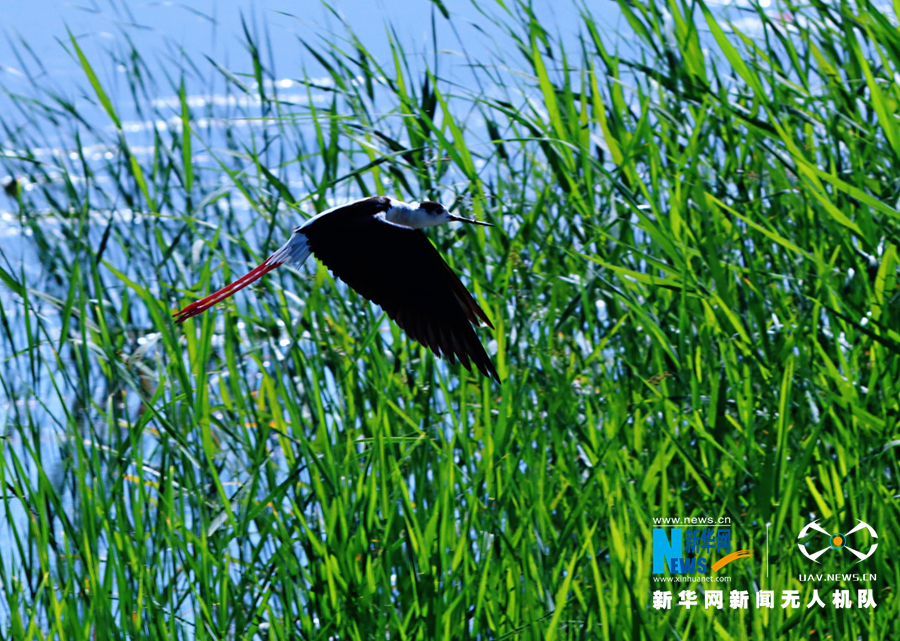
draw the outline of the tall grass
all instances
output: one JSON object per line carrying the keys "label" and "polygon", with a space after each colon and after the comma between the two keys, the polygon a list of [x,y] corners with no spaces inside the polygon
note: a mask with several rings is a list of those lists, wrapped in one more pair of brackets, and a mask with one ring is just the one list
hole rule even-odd
{"label": "tall grass", "polygon": [[[113,50],[108,61],[87,56],[73,37],[63,41],[85,73],[85,96],[74,102],[51,92],[35,73],[32,96],[6,94],[19,111],[1,115],[7,193],[33,260],[2,265],[2,383],[7,399],[0,471],[2,524],[0,639],[289,639],[447,639],[896,638],[898,507],[900,376],[897,179],[900,39],[892,18],[873,5],[780,4],[778,13],[750,10],[758,30],[742,33],[700,2],[620,3],[636,42],[617,41],[585,14],[577,47],[566,47],[520,2],[490,8],[494,55],[412,55],[392,36],[389,59],[375,58],[351,32],[305,43],[310,58],[329,78],[299,83],[308,100],[285,100],[264,43],[244,33],[252,75],[187,63],[156,84],[141,51]],[[409,199],[436,198],[497,224],[493,230],[442,228],[430,236],[491,317],[496,330],[480,332],[503,380],[499,385],[433,358],[322,267],[277,273],[221,308],[175,327],[170,313],[261,261],[306,215],[349,198],[378,193]],[[753,562],[735,563],[730,589],[799,589],[805,606],[814,587],[871,587],[878,607],[867,611],[812,608],[734,611],[651,609],[651,517],[730,516],[736,547],[754,549]],[[797,532],[814,517],[848,530],[858,517],[877,527],[881,549],[858,570],[878,575],[874,582],[814,585],[796,579],[813,568],[796,550]],[[143,149],[122,129],[126,110],[151,123]],[[111,93],[103,69],[122,64],[127,85]],[[190,86],[230,96],[218,106],[193,100]],[[105,116],[102,125],[83,114],[89,102]],[[474,75],[462,86],[448,79],[461,68]],[[64,140],[64,153],[37,156]]]}

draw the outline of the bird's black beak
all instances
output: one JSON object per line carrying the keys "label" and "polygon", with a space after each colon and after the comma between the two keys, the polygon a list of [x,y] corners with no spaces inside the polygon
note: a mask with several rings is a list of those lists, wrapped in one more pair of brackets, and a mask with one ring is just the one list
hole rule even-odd
{"label": "bird's black beak", "polygon": [[490,223],[473,219],[466,218],[449,214],[451,220],[470,223],[478,225],[493,227],[494,226]]}

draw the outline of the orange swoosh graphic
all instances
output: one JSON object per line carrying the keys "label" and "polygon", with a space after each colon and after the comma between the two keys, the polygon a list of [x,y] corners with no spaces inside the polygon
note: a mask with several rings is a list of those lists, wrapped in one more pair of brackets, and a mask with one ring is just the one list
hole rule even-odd
{"label": "orange swoosh graphic", "polygon": [[731,562],[743,558],[752,557],[752,549],[747,549],[745,550],[739,550],[727,555],[716,562],[711,569],[714,572]]}

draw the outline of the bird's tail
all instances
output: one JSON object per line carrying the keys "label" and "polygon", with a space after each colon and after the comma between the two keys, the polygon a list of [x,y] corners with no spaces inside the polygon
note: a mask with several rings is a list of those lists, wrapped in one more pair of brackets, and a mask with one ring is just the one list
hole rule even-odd
{"label": "bird's tail", "polygon": [[244,288],[274,269],[285,264],[299,267],[311,255],[307,237],[302,232],[295,232],[285,244],[262,263],[242,277],[212,294],[185,307],[174,315],[175,322],[180,323],[189,318],[200,314]]}

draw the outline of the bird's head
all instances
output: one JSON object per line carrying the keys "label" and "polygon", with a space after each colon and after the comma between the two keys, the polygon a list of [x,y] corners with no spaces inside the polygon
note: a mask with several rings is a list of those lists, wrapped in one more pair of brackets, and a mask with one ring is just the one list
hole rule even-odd
{"label": "bird's head", "polygon": [[420,227],[430,227],[452,221],[457,221],[486,226],[492,226],[490,223],[462,217],[451,214],[444,206],[439,203],[432,201],[423,201],[418,203],[418,207],[415,213],[418,214],[417,218],[421,221]]}

